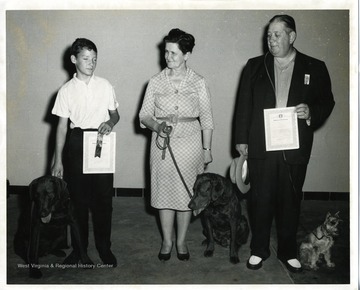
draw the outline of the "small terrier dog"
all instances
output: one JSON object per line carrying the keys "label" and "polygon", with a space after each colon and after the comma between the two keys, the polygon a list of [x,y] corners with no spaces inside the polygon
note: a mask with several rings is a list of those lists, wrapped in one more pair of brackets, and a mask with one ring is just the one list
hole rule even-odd
{"label": "small terrier dog", "polygon": [[328,211],[324,223],[316,228],[316,229],[305,237],[305,241],[301,243],[300,248],[300,259],[303,265],[308,267],[314,270],[318,269],[317,263],[318,263],[322,254],[326,263],[327,267],[335,267],[335,263],[331,262],[331,248],[334,243],[333,237],[339,235],[338,228],[339,223],[343,221],[339,217],[339,211],[335,215],[331,215]]}

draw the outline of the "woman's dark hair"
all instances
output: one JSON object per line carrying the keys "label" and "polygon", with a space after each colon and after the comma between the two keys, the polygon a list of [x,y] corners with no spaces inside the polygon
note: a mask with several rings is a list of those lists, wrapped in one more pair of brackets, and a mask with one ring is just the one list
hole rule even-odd
{"label": "woman's dark hair", "polygon": [[192,35],[185,32],[177,28],[173,28],[164,39],[164,43],[177,43],[179,47],[180,50],[185,54],[188,52],[192,52],[193,48],[195,45],[195,39]]}
{"label": "woman's dark hair", "polygon": [[74,55],[76,57],[81,50],[83,49],[94,50],[97,54],[97,48],[95,44],[92,41],[85,38],[77,38],[73,43],[70,50],[70,55]]}
{"label": "woman's dark hair", "polygon": [[291,30],[292,31],[296,32],[296,27],[294,18],[288,15],[284,15],[286,14],[282,15],[276,15],[269,21],[269,25],[270,24],[274,22],[283,22],[287,28]]}

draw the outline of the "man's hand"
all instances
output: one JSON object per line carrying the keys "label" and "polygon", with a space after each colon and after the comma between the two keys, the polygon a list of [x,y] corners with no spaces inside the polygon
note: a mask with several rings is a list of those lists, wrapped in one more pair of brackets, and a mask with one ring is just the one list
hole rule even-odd
{"label": "man's hand", "polygon": [[310,110],[307,104],[305,104],[301,103],[295,107],[295,110],[299,119],[303,119],[307,120],[311,118]]}
{"label": "man's hand", "polygon": [[242,155],[246,157],[247,159],[248,153],[248,144],[236,144],[236,149],[240,155]]}

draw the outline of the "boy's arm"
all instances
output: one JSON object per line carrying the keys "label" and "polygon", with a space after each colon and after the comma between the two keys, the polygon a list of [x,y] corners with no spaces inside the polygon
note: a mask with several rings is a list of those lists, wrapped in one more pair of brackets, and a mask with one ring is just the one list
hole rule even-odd
{"label": "boy's arm", "polygon": [[101,134],[106,134],[106,135],[110,134],[113,128],[117,123],[120,119],[117,109],[113,110],[109,110],[110,119],[108,121],[101,123],[98,129],[98,132]]}
{"label": "boy's arm", "polygon": [[63,178],[63,171],[62,154],[66,138],[68,127],[68,118],[66,118],[60,117],[57,129],[56,137],[55,154],[54,163],[51,169],[51,172],[52,176],[57,176],[55,177]]}

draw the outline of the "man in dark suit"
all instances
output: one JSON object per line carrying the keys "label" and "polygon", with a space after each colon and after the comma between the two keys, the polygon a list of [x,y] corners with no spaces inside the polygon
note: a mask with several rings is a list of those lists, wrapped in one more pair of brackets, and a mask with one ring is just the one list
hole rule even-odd
{"label": "man in dark suit", "polygon": [[[261,268],[262,262],[270,256],[269,246],[271,226],[274,215],[276,219],[278,241],[277,257],[293,272],[299,272],[303,269],[297,258],[297,249],[296,236],[300,212],[300,205],[301,195],[312,147],[314,130],[323,124],[330,114],[335,104],[332,93],[330,77],[324,62],[303,54],[296,50],[293,45],[296,38],[296,28],[294,19],[287,15],[276,15],[269,22],[267,33],[267,42],[269,50],[266,54],[249,60],[244,69],[241,81],[236,112],[236,150],[247,157],[248,161],[251,188],[250,201],[250,214],[252,230],[251,255],[247,263],[247,268],[255,270]],[[280,108],[293,107],[297,116],[299,143],[299,149],[267,151],[265,138],[264,109]]]}

